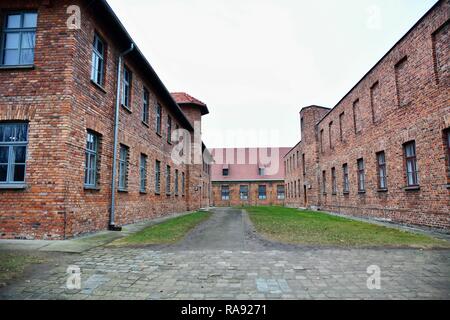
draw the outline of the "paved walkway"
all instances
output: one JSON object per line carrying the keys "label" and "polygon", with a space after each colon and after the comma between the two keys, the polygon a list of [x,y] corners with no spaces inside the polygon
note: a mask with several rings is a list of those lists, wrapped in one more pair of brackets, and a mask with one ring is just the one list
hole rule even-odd
{"label": "paved walkway", "polygon": [[[199,226],[180,243],[173,246],[140,248],[118,248],[98,247],[80,254],[67,255],[63,264],[53,266],[42,271],[29,274],[27,278],[0,290],[0,299],[197,299],[450,299],[450,250],[370,249],[303,248],[270,243],[256,236],[247,218],[240,210],[226,209],[215,209],[212,218]],[[77,265],[81,270],[81,290],[66,289],[67,270],[68,265]],[[372,265],[380,266],[381,274],[381,289],[369,290],[367,286],[367,268]]]}

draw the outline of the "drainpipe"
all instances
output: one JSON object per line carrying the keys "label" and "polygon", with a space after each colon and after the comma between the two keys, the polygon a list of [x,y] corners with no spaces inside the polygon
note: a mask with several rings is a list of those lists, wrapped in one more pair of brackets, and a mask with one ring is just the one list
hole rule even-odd
{"label": "drainpipe", "polygon": [[111,207],[110,214],[109,229],[113,231],[121,231],[121,227],[116,226],[115,221],[115,206],[116,184],[117,159],[118,145],[119,117],[120,112],[120,104],[121,82],[121,74],[123,57],[129,53],[134,50],[134,43],[131,43],[130,48],[119,55],[118,65],[117,70],[117,90],[115,111],[114,134],[113,162],[112,167],[111,193]]}

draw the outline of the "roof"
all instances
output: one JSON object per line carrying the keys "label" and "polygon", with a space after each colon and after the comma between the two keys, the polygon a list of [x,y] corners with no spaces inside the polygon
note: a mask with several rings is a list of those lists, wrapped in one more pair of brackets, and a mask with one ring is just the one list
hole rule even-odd
{"label": "roof", "polygon": [[326,114],[318,121],[316,125],[318,125],[330,114],[337,108],[338,108],[345,99],[365,80],[389,55],[403,41],[424,21],[426,17],[438,7],[445,4],[443,0],[440,0],[434,4],[413,26],[391,47],[381,59],[377,61],[375,65],[348,91],[330,111]]}
{"label": "roof", "polygon": [[[282,181],[285,177],[284,162],[283,158],[290,149],[281,147],[279,148],[219,148],[211,149],[211,153],[215,162],[211,166],[211,180],[216,182],[257,181]],[[229,176],[223,176],[223,169],[228,167],[229,171]],[[259,175],[259,168],[265,168],[265,175]]]}
{"label": "roof", "polygon": [[191,131],[195,130],[190,122],[179,106],[175,101],[161,80],[129,34],[117,16],[109,5],[106,0],[90,1],[86,0],[86,7],[93,11],[94,15],[97,19],[101,20],[109,26],[109,31],[114,34],[117,41],[117,46],[119,50],[127,50],[134,42],[134,50],[127,55],[125,59],[135,61],[146,80],[150,82],[154,87],[160,100],[173,114],[179,121],[182,126]]}
{"label": "roof", "polygon": [[209,114],[209,111],[206,104],[188,94],[184,92],[175,92],[170,94],[172,95],[172,96],[175,101],[180,105],[194,105],[199,107],[201,111],[201,114],[204,115]]}

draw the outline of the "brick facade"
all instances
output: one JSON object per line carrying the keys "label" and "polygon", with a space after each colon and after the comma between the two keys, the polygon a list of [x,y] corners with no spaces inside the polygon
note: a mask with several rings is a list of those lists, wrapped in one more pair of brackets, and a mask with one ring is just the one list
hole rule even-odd
{"label": "brick facade", "polygon": [[[299,207],[315,207],[329,211],[387,219],[406,224],[422,225],[450,229],[450,174],[446,132],[450,129],[449,50],[449,19],[450,5],[448,0],[437,3],[332,110],[313,106],[302,109],[302,141],[285,156],[286,167],[287,205]],[[419,180],[418,185],[408,185],[405,155],[405,143],[415,142],[417,164]],[[380,188],[377,155],[384,151],[386,171],[386,188]],[[364,160],[364,190],[358,188],[358,159]],[[349,191],[344,193],[344,164],[348,165]],[[335,171],[336,188],[333,188],[333,175]],[[303,153],[306,158],[306,164],[301,163]]]}
{"label": "brick facade", "polygon": [[[117,86],[117,67],[119,54],[130,46],[130,39],[104,1],[89,5],[89,1],[62,1],[27,1],[1,2],[0,15],[3,20],[7,12],[21,10],[36,10],[38,14],[34,62],[33,66],[22,68],[0,68],[0,124],[15,121],[26,121],[28,125],[28,139],[25,186],[14,190],[6,185],[0,185],[0,238],[61,239],[108,228],[110,211],[115,106]],[[127,189],[116,193],[116,225],[123,225],[171,213],[197,209],[210,204],[209,192],[203,192],[203,186],[209,187],[209,171],[203,169],[201,164],[191,165],[187,164],[175,165],[170,157],[174,144],[168,143],[166,126],[168,117],[172,118],[172,128],[180,127],[193,134],[194,123],[190,123],[192,113],[200,123],[201,111],[189,110],[188,116],[183,113],[137,48],[125,57],[124,64],[131,72],[131,100],[129,108],[120,107],[118,143],[129,148],[127,179]],[[84,182],[86,139],[88,130],[99,136],[97,171],[97,187],[86,188]],[[92,42],[96,33],[105,44],[104,82],[100,87],[91,81]],[[67,9],[69,5],[78,5],[81,9],[81,29],[69,30],[66,23],[69,16]],[[145,192],[140,191],[140,154],[147,155],[147,175]],[[149,123],[142,122],[143,95],[144,87],[149,91]],[[155,160],[161,163],[161,190],[158,195],[155,191]],[[161,136],[156,133],[156,106],[158,102],[162,107],[162,125]],[[166,193],[165,174],[167,164],[171,169],[170,194]],[[178,170],[179,193],[175,194],[175,174]],[[185,177],[185,191],[181,188],[182,173]],[[200,148],[193,152],[202,152]]]}

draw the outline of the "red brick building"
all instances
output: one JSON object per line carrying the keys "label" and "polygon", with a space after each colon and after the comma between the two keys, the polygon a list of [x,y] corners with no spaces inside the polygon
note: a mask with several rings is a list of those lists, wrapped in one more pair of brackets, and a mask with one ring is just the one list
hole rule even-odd
{"label": "red brick building", "polygon": [[212,202],[214,206],[224,207],[233,206],[244,206],[249,205],[253,206],[264,205],[285,205],[284,171],[285,172],[283,159],[290,148],[218,148],[210,150],[214,161],[211,167],[212,197]]}
{"label": "red brick building", "polygon": [[285,157],[286,172],[287,206],[312,207],[335,212],[380,218],[408,224],[422,225],[450,229],[450,80],[449,29],[450,5],[448,0],[444,0],[437,3],[345,96],[333,109],[314,106],[304,108],[300,111],[302,139]]}
{"label": "red brick building", "polygon": [[[170,94],[149,63],[129,35],[106,2],[77,0],[23,1],[0,1],[0,33],[1,37],[0,72],[0,238],[63,239],[85,233],[119,226],[171,213],[197,209],[209,204],[209,167],[203,163],[201,153],[205,148],[200,139],[194,135],[194,127],[201,128],[201,117],[209,112],[206,105],[196,100],[185,101],[186,95]],[[188,153],[201,162],[174,163],[172,151],[180,137],[175,129],[183,129],[190,134],[194,147]]]}

